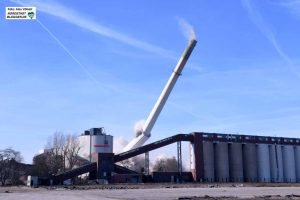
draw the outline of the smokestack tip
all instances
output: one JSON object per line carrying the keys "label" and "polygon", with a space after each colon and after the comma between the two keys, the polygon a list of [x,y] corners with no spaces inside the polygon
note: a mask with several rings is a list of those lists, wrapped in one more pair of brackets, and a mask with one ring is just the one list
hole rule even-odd
{"label": "smokestack tip", "polygon": [[197,43],[197,42],[196,38],[193,38],[189,40],[189,43]]}
{"label": "smokestack tip", "polygon": [[189,40],[188,47],[189,48],[193,49],[196,45],[197,44],[197,40],[194,38],[193,38]]}

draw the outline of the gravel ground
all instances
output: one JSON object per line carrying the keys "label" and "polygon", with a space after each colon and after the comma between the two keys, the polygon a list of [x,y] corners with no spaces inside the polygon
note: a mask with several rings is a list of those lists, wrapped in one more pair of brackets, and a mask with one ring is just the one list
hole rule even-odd
{"label": "gravel ground", "polygon": [[0,188],[0,200],[19,200],[23,199],[38,200],[66,200],[92,200],[96,199],[111,200],[121,199],[132,200],[142,200],[140,199],[151,200],[155,199],[164,200],[172,200],[176,199],[185,200],[197,200],[208,199],[212,200],[227,199],[234,199],[236,200],[241,198],[246,199],[265,199],[269,200],[274,199],[300,199],[300,185],[286,186],[282,186],[278,187],[275,185],[260,187],[255,186],[235,185],[162,185],[127,185],[85,186],[49,188],[39,188],[17,187],[6,187]]}

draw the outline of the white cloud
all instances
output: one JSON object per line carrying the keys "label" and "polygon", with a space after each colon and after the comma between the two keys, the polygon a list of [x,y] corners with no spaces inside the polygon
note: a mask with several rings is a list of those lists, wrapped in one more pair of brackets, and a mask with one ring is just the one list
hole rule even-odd
{"label": "white cloud", "polygon": [[276,3],[289,9],[291,12],[293,14],[300,18],[300,0],[284,0],[280,1],[276,1]]}
{"label": "white cloud", "polygon": [[26,1],[18,0],[10,0],[13,2],[23,6],[36,6],[38,11],[46,13],[64,20],[72,24],[84,29],[106,37],[117,40],[121,42],[140,49],[149,52],[165,57],[174,58],[174,54],[170,51],[155,45],[149,43],[144,41],[139,40],[107,27],[99,23],[97,23],[85,17],[81,14],[56,2],[52,1],[44,1],[30,0]]}
{"label": "white cloud", "polygon": [[[46,0],[42,1],[34,0],[25,0],[27,1],[19,0],[10,0],[13,2],[20,5],[24,6],[28,6],[28,5],[37,7],[37,12],[42,12],[59,18],[69,23],[81,28],[95,33],[105,37],[113,39],[131,46],[142,50],[148,52],[164,57],[176,60],[178,59],[172,51],[163,48],[145,41],[140,40],[115,30],[111,29],[106,26],[92,20],[78,12],[70,8],[68,8],[58,2]],[[179,25],[184,33],[184,35],[190,39],[195,39],[196,37],[195,32],[192,26],[186,21],[183,18],[177,17]],[[63,47],[67,52],[83,69],[88,76],[95,81],[95,78],[88,72],[87,68],[80,63],[74,56],[70,54],[70,51]],[[190,69],[200,72],[202,72],[202,68],[197,65],[190,63]],[[43,26],[46,26],[39,20],[37,21]],[[53,39],[58,40],[57,37]],[[49,30],[46,31],[49,32]],[[62,46],[62,44],[59,45]]]}
{"label": "white cloud", "polygon": [[287,64],[287,65],[293,73],[294,73],[299,77],[300,77],[300,73],[291,58],[283,51],[278,42],[272,30],[268,24],[266,23],[261,15],[258,11],[258,10],[252,2],[254,2],[250,0],[242,0],[242,4],[249,16],[249,17],[252,21],[257,27],[263,35],[267,38],[274,48],[279,55]]}

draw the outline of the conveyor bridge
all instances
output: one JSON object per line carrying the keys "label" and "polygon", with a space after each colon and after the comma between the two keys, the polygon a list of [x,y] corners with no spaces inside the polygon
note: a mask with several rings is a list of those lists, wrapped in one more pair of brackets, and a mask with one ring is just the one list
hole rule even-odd
{"label": "conveyor bridge", "polygon": [[62,173],[57,174],[52,178],[54,178],[54,182],[58,184],[59,183],[61,183],[66,180],[69,179],[73,178],[86,173],[90,172],[90,173],[94,172],[95,175],[97,168],[97,164],[96,162],[92,162],[94,163],[87,164],[79,167]]}
{"label": "conveyor bridge", "polygon": [[[163,147],[176,142],[184,141],[188,141],[192,142],[194,140],[194,136],[191,134],[178,134],[173,136],[139,147],[113,156],[113,158],[113,168],[115,173],[126,174],[138,174],[137,172],[133,171],[121,166],[114,164],[115,163],[125,160],[144,153]],[[68,179],[70,179],[89,172],[91,176],[92,175],[97,176],[97,172],[100,168],[99,167],[99,163],[95,162],[88,164],[69,171],[58,174],[54,176],[53,175],[54,184],[58,184]]]}
{"label": "conveyor bridge", "polygon": [[195,137],[191,134],[179,134],[172,136],[143,146],[137,148],[121,153],[114,156],[114,162],[119,162],[138,155],[154,150],[168,145],[177,142],[184,141],[188,141],[192,142],[194,138]]}

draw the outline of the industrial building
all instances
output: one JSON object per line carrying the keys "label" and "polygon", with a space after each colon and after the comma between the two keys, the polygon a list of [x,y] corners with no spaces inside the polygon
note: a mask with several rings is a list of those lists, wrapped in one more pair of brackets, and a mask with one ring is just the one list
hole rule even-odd
{"label": "industrial building", "polygon": [[79,156],[87,161],[91,162],[93,156],[97,156],[98,153],[109,153],[113,152],[113,136],[105,134],[105,129],[102,127],[98,128],[92,128],[83,132],[79,137],[79,144],[80,148],[79,152]]}
{"label": "industrial building", "polygon": [[[55,183],[60,183],[67,179],[89,172],[91,179],[97,179],[106,182],[112,183],[119,182],[138,182],[152,180],[162,182],[171,181],[212,182],[290,182],[288,183],[300,182],[300,139],[290,138],[243,135],[224,134],[196,132],[188,134],[179,134],[145,145],[143,144],[151,137],[151,131],[172,90],[197,42],[193,37],[192,37],[173,71],[166,85],[149,115],[143,127],[138,133],[136,137],[118,154],[113,154],[113,136],[106,135],[103,128],[93,128],[83,133],[80,137],[80,142],[82,149],[79,155],[90,162],[85,165],[71,171],[56,175],[53,179]],[[154,172],[151,180],[148,176],[149,172],[149,152],[173,143],[177,143],[177,154],[178,168],[177,172],[158,173]],[[128,169],[118,164],[119,162],[145,153],[145,167],[146,175]],[[181,142],[190,142],[190,172],[182,172],[182,159]]]}
{"label": "industrial building", "polygon": [[292,138],[273,137],[246,135],[217,134],[205,133],[193,133],[194,137],[194,141],[191,145],[191,169],[195,181],[216,182],[300,182],[300,139]]}
{"label": "industrial building", "polygon": [[[263,136],[241,135],[195,132],[190,134],[179,134],[133,149],[119,154],[115,154],[111,152],[96,152],[97,156],[93,156],[91,163],[65,173],[57,175],[55,178],[58,182],[89,172],[92,179],[104,180],[110,183],[123,182],[129,182],[136,180],[135,182],[141,182],[144,180],[151,180],[161,182],[165,182],[179,180],[194,182],[287,182],[291,183],[300,182],[300,139],[293,138],[271,137]],[[120,161],[142,154],[149,155],[150,151],[169,145],[177,142],[178,164],[178,172],[153,172],[152,179],[146,178],[144,174],[127,169],[117,164]],[[181,149],[181,142],[190,142],[190,155],[191,167],[190,172],[182,172]]]}
{"label": "industrial building", "polygon": [[[145,142],[150,138],[152,129],[170,94],[182,72],[184,67],[194,48],[197,42],[195,38],[191,38],[187,47],[180,58],[162,92],[144,124],[141,130],[137,130],[136,137],[127,144],[122,151],[122,153],[115,155],[113,153],[113,137],[106,134],[103,127],[99,128],[92,128],[84,132],[79,138],[80,151],[79,152],[79,157],[83,159],[82,166],[70,171],[59,174],[52,177],[54,183],[61,183],[65,180],[87,173],[91,179],[97,179],[106,182],[118,182],[121,180],[127,181],[132,180],[139,182],[141,180],[148,180],[148,178],[143,178],[141,174],[138,173],[116,164],[115,163],[122,161],[140,154],[145,153],[145,170],[147,175],[149,172],[149,151],[156,149],[174,142],[178,142],[178,154],[180,157],[178,160],[178,176],[173,176],[173,180],[179,180],[183,177],[181,157],[181,141],[188,141],[187,138],[192,138],[192,136],[187,137],[183,133],[152,144],[144,145]],[[191,177],[190,174],[184,177]]]}

